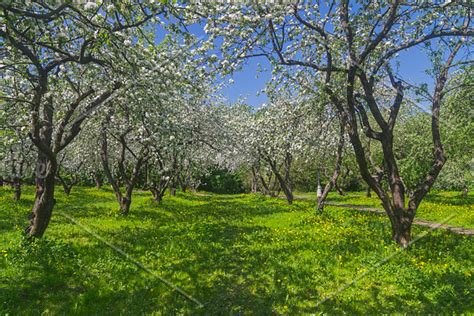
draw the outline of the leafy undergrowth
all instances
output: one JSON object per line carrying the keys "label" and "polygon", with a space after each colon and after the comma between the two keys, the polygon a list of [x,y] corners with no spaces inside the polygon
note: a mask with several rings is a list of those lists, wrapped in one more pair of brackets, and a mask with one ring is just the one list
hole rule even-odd
{"label": "leafy undergrowth", "polygon": [[[427,196],[422,202],[416,214],[416,218],[453,225],[469,228],[474,228],[474,193],[470,192],[467,197],[462,197],[460,192],[435,191]],[[334,192],[327,197],[329,202],[344,204],[359,205],[378,208],[382,209],[380,201],[373,192],[371,197],[366,197],[365,192],[347,192],[343,197]],[[294,197],[302,199],[316,201],[316,193],[296,193]]]}
{"label": "leafy undergrowth", "polygon": [[[117,206],[112,193],[108,189],[75,188],[69,198],[58,192],[55,212],[46,237],[33,243],[25,241],[21,236],[33,198],[31,186],[20,202],[13,202],[9,189],[0,189],[0,313],[28,315],[78,314],[85,315],[122,314],[299,314],[304,313],[357,314],[390,313],[449,314],[474,312],[473,274],[474,244],[472,237],[460,236],[440,229],[417,241],[408,251],[401,251],[390,241],[390,228],[385,218],[361,212],[327,207],[322,215],[315,215],[312,202],[299,201],[288,207],[283,199],[268,199],[255,195],[216,195],[202,196],[183,194],[173,197],[166,196],[161,205],[155,205],[147,191],[135,194],[130,217],[117,217]],[[72,218],[150,269],[151,273],[142,270],[67,218]],[[159,281],[157,275],[166,278],[204,304],[202,309]],[[389,261],[375,268],[381,260],[389,257]],[[414,236],[425,230],[415,227]],[[346,287],[356,277],[358,282]],[[437,206],[439,201],[429,200]]]}

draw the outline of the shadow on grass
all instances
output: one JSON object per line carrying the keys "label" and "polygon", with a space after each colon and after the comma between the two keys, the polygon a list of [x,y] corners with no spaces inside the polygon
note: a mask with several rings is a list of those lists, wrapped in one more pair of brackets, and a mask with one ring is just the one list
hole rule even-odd
{"label": "shadow on grass", "polygon": [[434,193],[425,197],[424,201],[435,203],[451,205],[455,206],[474,205],[474,195],[469,195],[465,197],[461,196],[461,194],[447,197],[441,193]]}
{"label": "shadow on grass", "polygon": [[[117,226],[108,207],[116,206],[112,195],[78,190],[67,202],[74,205],[62,211],[93,225],[99,235],[120,248],[161,276],[176,284],[206,305],[201,310],[162,284],[152,275],[142,271],[111,249],[71,224],[64,218],[55,217],[54,229],[50,231],[53,242],[43,249],[41,263],[30,262],[28,256],[0,261],[1,272],[0,299],[2,310],[12,314],[40,314],[47,310],[52,314],[78,314],[85,315],[108,314],[201,314],[205,315],[244,314],[266,315],[270,314],[335,313],[361,314],[390,313],[462,313],[472,311],[472,284],[461,268],[473,260],[472,240],[446,232],[437,232],[417,242],[412,249],[401,254],[342,293],[315,308],[317,302],[360,274],[360,268],[368,269],[393,251],[387,220],[370,214],[328,207],[322,215],[313,215],[313,204],[300,202],[290,207],[282,201],[250,196],[200,196],[180,194],[176,197],[166,197],[161,205],[153,204],[148,193],[136,194],[129,218],[117,218]],[[418,264],[429,261],[434,271],[416,267],[413,259]],[[58,240],[65,240],[69,248],[55,245]],[[7,221],[11,212],[0,214],[1,221]],[[443,270],[446,262],[450,264],[449,269]],[[414,234],[423,231],[416,227]],[[298,220],[288,221],[296,216]]]}

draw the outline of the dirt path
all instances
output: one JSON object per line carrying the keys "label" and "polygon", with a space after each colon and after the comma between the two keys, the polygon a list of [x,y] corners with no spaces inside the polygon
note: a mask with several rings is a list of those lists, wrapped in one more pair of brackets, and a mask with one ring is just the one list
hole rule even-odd
{"label": "dirt path", "polygon": [[[458,234],[473,236],[474,234],[474,230],[462,227],[438,223],[420,219],[415,219],[414,224],[431,228],[436,229],[440,228],[448,230]],[[385,215],[385,212],[380,210],[376,208],[370,207],[364,205],[342,204],[338,203],[326,202],[325,205],[340,207],[350,208],[356,210],[371,212],[380,215]]]}

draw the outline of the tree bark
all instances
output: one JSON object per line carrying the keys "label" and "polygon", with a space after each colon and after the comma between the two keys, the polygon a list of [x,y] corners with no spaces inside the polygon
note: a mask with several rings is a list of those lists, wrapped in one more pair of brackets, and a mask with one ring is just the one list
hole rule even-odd
{"label": "tree bark", "polygon": [[40,153],[37,162],[36,189],[35,201],[30,216],[30,225],[24,230],[28,235],[34,237],[42,237],[49,224],[55,202],[54,196],[55,182],[55,177],[57,165],[55,159],[49,159],[44,155]]}
{"label": "tree bark", "polygon": [[155,201],[155,202],[160,203],[162,199],[162,195],[159,193],[161,193],[159,189],[155,188],[150,188],[150,190],[152,194]]}
{"label": "tree bark", "polygon": [[131,201],[131,197],[128,197],[124,196],[119,203],[120,205],[120,215],[124,216],[128,216],[130,209]]}
{"label": "tree bark", "polygon": [[153,196],[155,201],[159,204],[162,200],[166,191],[169,182],[169,178],[167,178],[161,177],[161,178],[158,183],[158,185],[155,181],[149,188]]}
{"label": "tree bark", "polygon": [[14,199],[15,201],[19,201],[21,198],[21,191],[22,193],[21,186],[21,178],[17,177],[16,176],[13,180],[14,195]]}
{"label": "tree bark", "polygon": [[95,173],[94,176],[94,180],[96,188],[100,189],[102,187],[103,183],[102,177],[97,173]]}
{"label": "tree bark", "polygon": [[404,208],[403,209],[399,208],[394,208],[392,212],[394,214],[390,217],[392,228],[392,239],[399,245],[404,248],[408,247],[411,240],[411,231],[413,220],[416,213]]}
{"label": "tree bark", "polygon": [[165,188],[162,190],[158,188],[150,188],[150,190],[152,193],[154,200],[159,204],[161,203],[165,192],[166,188]]}
{"label": "tree bark", "polygon": [[[8,20],[8,29],[0,30],[3,38],[8,38],[9,43],[19,51],[25,58],[29,59],[26,74],[34,87],[30,90],[32,96],[29,102],[31,106],[29,110],[31,128],[28,135],[34,145],[38,150],[39,156],[37,162],[37,168],[44,168],[44,172],[37,172],[36,179],[36,193],[35,200],[30,217],[30,224],[25,230],[31,237],[41,237],[48,226],[54,205],[54,197],[55,179],[57,168],[57,154],[63,149],[76,137],[80,130],[83,121],[118,88],[121,84],[115,84],[113,89],[105,92],[87,105],[84,112],[79,114],[77,119],[71,122],[74,113],[78,108],[79,104],[94,92],[92,88],[80,94],[69,104],[68,109],[58,126],[54,124],[54,110],[53,96],[46,96],[48,89],[48,80],[51,73],[58,71],[60,66],[71,62],[77,64],[102,63],[87,52],[87,45],[92,42],[86,39],[80,49],[73,48],[76,53],[80,51],[80,55],[71,51],[48,62],[43,60],[44,54],[49,55],[50,49],[43,45],[37,43],[35,39],[30,39],[24,35],[24,31],[17,29],[14,22],[11,18],[15,19],[16,14],[5,14],[12,9],[7,6],[1,6],[5,11],[4,17]],[[53,142],[53,130],[56,126],[57,128]],[[63,58],[66,54],[69,58]],[[71,128],[66,129],[67,125]]]}
{"label": "tree bark", "polygon": [[68,184],[66,180],[62,177],[60,175],[58,170],[57,174],[57,178],[60,183],[61,184],[63,188],[63,192],[67,195],[70,195],[73,185],[74,187],[75,181],[74,179]]}
{"label": "tree bark", "polygon": [[[43,110],[43,119],[50,124],[41,128],[37,118],[38,113],[34,113],[33,126],[33,133],[28,135],[38,149],[38,156],[36,164],[36,173],[35,177],[36,187],[35,201],[30,216],[30,224],[24,231],[31,237],[42,237],[49,224],[54,206],[55,202],[54,196],[55,184],[55,178],[58,166],[57,161],[57,153],[51,149],[53,130],[52,126],[54,111],[52,97],[47,100]],[[34,104],[38,104],[38,110],[42,95],[46,90],[46,83],[46,79],[40,78],[41,85],[39,92],[34,96],[35,101]]]}
{"label": "tree bark", "polygon": [[[287,176],[283,177],[280,173],[276,165],[276,161],[275,163],[271,158],[267,157],[267,160],[270,165],[271,168],[277,179],[281,189],[284,193],[286,197],[287,201],[288,204],[291,205],[294,199],[290,184],[285,181],[286,177],[288,182],[289,180]],[[289,167],[285,168],[289,171]]]}
{"label": "tree bark", "polygon": [[324,208],[324,203],[326,199],[328,194],[336,184],[338,178],[341,170],[343,154],[344,144],[345,125],[345,121],[341,119],[340,122],[339,140],[336,155],[336,161],[334,171],[332,176],[330,180],[325,187],[321,195],[318,199],[318,211],[322,212]]}
{"label": "tree bark", "polygon": [[[11,160],[11,166],[12,178],[11,185],[14,191],[14,195],[13,197],[15,201],[19,201],[21,197],[21,180],[23,173],[23,168],[25,161],[25,156],[24,156],[22,151],[24,150],[23,142],[22,140],[22,145],[20,151],[20,157],[17,159],[15,159],[14,151],[12,147],[10,148]],[[17,169],[17,165],[16,162],[19,161],[18,170]]]}
{"label": "tree bark", "polygon": [[159,205],[161,202],[163,197],[160,193],[159,190],[154,190],[152,189],[151,191],[154,199],[156,203],[157,202]]}
{"label": "tree bark", "polygon": [[109,162],[108,150],[107,129],[106,125],[109,121],[107,120],[102,122],[101,141],[101,159],[104,172],[114,192],[120,207],[120,215],[126,216],[129,214],[133,190],[137,182],[142,164],[147,154],[146,150],[139,153],[137,157],[134,153],[136,160],[131,175],[127,175],[125,164],[125,152],[127,148],[125,137],[130,130],[130,129],[121,134],[119,138],[121,146],[121,153],[118,162],[118,167],[120,174],[125,186],[125,191],[123,194],[120,188],[119,180],[115,178],[110,169]]}
{"label": "tree bark", "polygon": [[[349,167],[346,166],[345,168],[345,172],[342,175],[342,179],[341,177],[342,183],[345,183],[345,180],[349,174],[350,170]],[[341,196],[345,196],[345,193],[338,183],[337,181],[335,184],[336,189]]]}
{"label": "tree bark", "polygon": [[70,195],[72,189],[72,185],[67,185],[63,187],[64,192],[66,195]]}
{"label": "tree bark", "polygon": [[180,187],[182,192],[185,193],[187,189],[187,183],[186,179],[183,179],[184,177],[185,176],[181,177],[178,176],[179,182]]}
{"label": "tree bark", "polygon": [[334,184],[335,188],[340,196],[345,196],[345,193],[342,189],[337,183],[337,182]]}
{"label": "tree bark", "polygon": [[265,195],[270,195],[271,190],[270,190],[269,186],[260,172],[260,170],[257,170],[257,173],[259,178],[262,185],[262,190],[261,192]]}
{"label": "tree bark", "polygon": [[171,186],[169,191],[170,195],[171,196],[175,196],[176,194],[176,188],[173,183],[172,186]]}
{"label": "tree bark", "polygon": [[251,193],[257,193],[259,188],[258,187],[258,178],[257,176],[256,167],[252,167],[251,170],[252,174],[251,185]]}

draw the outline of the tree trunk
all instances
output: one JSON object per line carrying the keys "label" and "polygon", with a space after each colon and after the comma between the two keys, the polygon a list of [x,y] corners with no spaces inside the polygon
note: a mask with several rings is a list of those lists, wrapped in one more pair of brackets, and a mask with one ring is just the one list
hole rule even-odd
{"label": "tree trunk", "polygon": [[340,196],[345,196],[345,194],[341,187],[337,184],[337,181],[335,184],[335,188]]}
{"label": "tree trunk", "polygon": [[17,177],[16,176],[13,180],[14,195],[14,199],[15,201],[19,201],[21,197],[21,179]]}
{"label": "tree trunk", "polygon": [[[133,177],[133,181],[130,181],[129,184],[126,184],[124,195],[123,194],[120,201],[120,215],[124,216],[128,216],[128,215],[130,211],[130,206],[132,202],[132,195],[136,182],[136,177]],[[138,174],[138,172],[136,168],[134,173]],[[141,162],[138,163],[141,165]]]}
{"label": "tree trunk", "polygon": [[66,185],[62,188],[64,189],[64,193],[67,195],[70,195],[72,189],[72,185]]}
{"label": "tree trunk", "polygon": [[155,197],[155,201],[159,204],[161,203],[162,199],[163,198],[161,194],[157,194]]}
{"label": "tree trunk", "polygon": [[345,120],[340,120],[340,125],[339,140],[337,149],[336,158],[335,168],[332,177],[325,187],[322,193],[318,198],[318,211],[322,212],[324,207],[324,203],[326,199],[328,194],[335,185],[339,176],[341,169],[343,154],[344,142],[345,124]]}
{"label": "tree trunk", "polygon": [[171,196],[175,196],[176,194],[176,188],[174,182],[170,187],[170,188],[169,192]]}
{"label": "tree trunk", "polygon": [[144,177],[144,181],[142,186],[142,190],[146,190],[148,187],[149,182],[150,184],[150,169],[147,161],[144,165],[144,172],[143,170]]}
{"label": "tree trunk", "polygon": [[268,161],[272,169],[272,170],[276,177],[280,186],[281,190],[283,190],[287,200],[287,202],[290,206],[292,203],[294,198],[292,193],[291,188],[285,181],[285,180],[280,173],[277,168],[275,162],[268,158]]}
{"label": "tree trunk", "polygon": [[281,188],[278,181],[279,181],[275,175],[275,177],[272,182],[273,173],[274,174],[272,170],[271,175],[269,178],[268,184],[269,188],[269,195],[272,197],[277,197],[279,196],[282,189]]}
{"label": "tree trunk", "polygon": [[156,188],[150,188],[150,190],[152,193],[154,200],[159,204],[161,203],[163,196],[162,191],[160,189]]}
{"label": "tree trunk", "polygon": [[95,185],[97,189],[98,187],[98,189],[102,187],[103,183],[102,178],[101,179],[100,175],[96,174],[94,176]]}
{"label": "tree trunk", "polygon": [[68,184],[65,178],[64,178],[60,176],[60,172],[58,169],[57,175],[57,179],[61,184],[63,188],[63,192],[67,195],[70,195],[72,188],[76,182],[78,180],[74,179],[71,179],[71,183]]}
{"label": "tree trunk", "polygon": [[39,154],[37,164],[36,187],[36,194],[33,208],[30,217],[30,225],[24,230],[28,235],[34,237],[42,237],[49,224],[55,202],[54,196],[55,182],[55,178],[57,166],[56,161],[48,159],[41,154]]}
{"label": "tree trunk", "polygon": [[257,193],[259,189],[258,180],[256,169],[256,167],[252,167],[251,170],[252,174],[251,183],[251,193]]}
{"label": "tree trunk", "polygon": [[63,189],[63,192],[67,194],[68,196],[68,187],[64,180],[60,177],[58,176],[57,178],[59,181]]}
{"label": "tree trunk", "polygon": [[180,187],[182,192],[185,193],[187,189],[187,183],[189,182],[187,178],[183,174],[182,178],[179,174],[177,177],[178,183]]}
{"label": "tree trunk", "polygon": [[[346,166],[345,168],[345,172],[342,174],[341,181],[343,183],[345,183],[345,180],[349,174],[350,170],[349,167]],[[345,196],[345,193],[338,183],[337,181],[335,184],[335,187],[338,192],[340,194],[338,195]]]}
{"label": "tree trunk", "polygon": [[394,209],[389,217],[390,217],[392,229],[392,239],[399,245],[403,248],[408,248],[411,238],[411,229],[414,217],[414,213],[404,209]]}
{"label": "tree trunk", "polygon": [[286,185],[282,185],[281,188],[283,191],[286,197],[287,201],[288,204],[291,205],[294,199],[292,191]]}
{"label": "tree trunk", "polygon": [[270,190],[268,185],[267,184],[265,180],[261,174],[259,170],[258,172],[258,175],[262,185],[262,189],[261,191],[264,195],[268,195],[270,194]]}
{"label": "tree trunk", "polygon": [[131,196],[126,196],[122,197],[119,203],[120,203],[120,215],[124,216],[128,216],[130,210],[131,200]]}
{"label": "tree trunk", "polygon": [[158,183],[152,183],[152,186],[149,187],[150,191],[151,191],[155,201],[159,204],[160,204],[165,194],[169,182],[169,178],[163,177],[162,176]]}
{"label": "tree trunk", "polygon": [[106,125],[108,121],[102,121],[101,158],[103,169],[107,179],[111,185],[115,194],[120,207],[120,215],[126,216],[129,214],[133,190],[138,180],[143,161],[148,153],[148,151],[146,150],[141,151],[136,159],[136,161],[131,175],[127,175],[125,164],[125,153],[127,146],[125,137],[131,130],[129,129],[120,135],[119,138],[121,145],[121,154],[118,163],[118,167],[120,175],[125,185],[125,192],[122,194],[120,187],[119,179],[114,178],[110,169],[109,163],[107,134],[106,130],[107,126]]}

